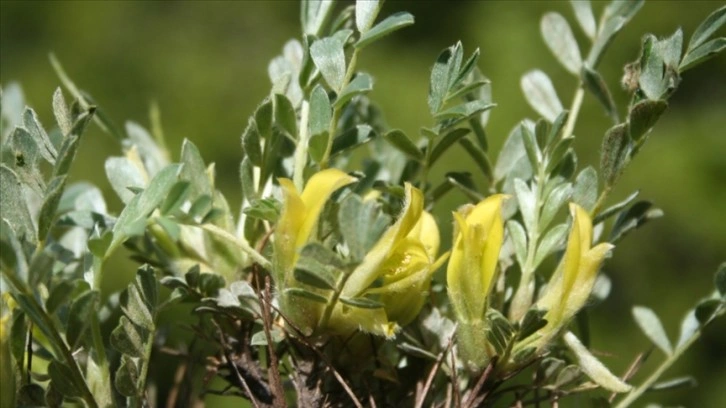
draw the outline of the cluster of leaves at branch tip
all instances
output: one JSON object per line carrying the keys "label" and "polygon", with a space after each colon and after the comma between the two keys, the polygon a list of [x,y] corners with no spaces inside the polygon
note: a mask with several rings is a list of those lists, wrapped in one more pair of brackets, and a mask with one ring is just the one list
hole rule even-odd
{"label": "cluster of leaves at branch tip", "polygon": [[[645,391],[695,385],[695,379],[684,377],[658,382],[660,377],[714,319],[726,313],[726,262],[716,272],[714,292],[697,303],[685,316],[677,341],[672,343],[655,312],[646,306],[633,307],[633,317],[645,335],[666,357],[656,371],[638,386],[614,375],[591,353],[584,308],[604,300],[613,285],[600,268],[615,246],[627,235],[663,213],[648,200],[639,200],[638,191],[605,208],[609,193],[647,141],[686,71],[726,48],[725,38],[711,38],[726,22],[726,7],[719,8],[700,24],[685,47],[681,29],[666,38],[645,35],[638,59],[628,65],[622,82],[631,102],[621,112],[597,66],[615,37],[642,7],[643,1],[611,1],[596,20],[589,1],[571,1],[572,11],[590,49],[585,54],[565,16],[548,11],[539,22],[543,41],[565,71],[574,76],[579,88],[568,109],[560,100],[555,84],[543,70],[533,69],[521,77],[521,89],[540,120],[525,119],[513,128],[493,162],[485,129],[494,104],[490,80],[479,70],[479,49],[467,56],[460,42],[444,49],[433,62],[426,101],[431,116],[417,138],[387,126],[378,107],[369,99],[374,77],[358,69],[358,58],[379,39],[414,23],[406,11],[382,17],[383,1],[360,0],[339,10],[331,0],[301,1],[302,38],[289,41],[267,67],[272,89],[256,108],[241,135],[241,209],[235,213],[215,184],[215,164],[206,162],[192,140],[184,140],[178,159],[166,147],[158,106],[150,107],[150,130],[131,120],[120,129],[87,93],[74,84],[53,55],[50,61],[73,102],[68,104],[60,88],[51,97],[55,124],[49,132],[33,109],[26,107],[18,84],[3,87],[0,109],[0,265],[3,287],[0,323],[0,406],[53,406],[82,402],[86,407],[147,406],[153,350],[167,341],[160,311],[183,302],[191,306],[196,342],[214,345],[214,359],[203,347],[183,346],[190,359],[214,361],[230,391],[257,404],[282,406],[294,395],[299,406],[321,404],[323,388],[332,405],[360,405],[361,395],[393,405],[443,403],[448,383],[467,406],[490,403],[507,391],[494,389],[531,365],[537,376],[529,389],[559,398],[597,388],[623,394],[616,406],[627,407]],[[110,214],[100,188],[86,182],[67,182],[82,136],[91,122],[122,143],[121,153],[104,161],[108,182],[124,207],[119,214]],[[579,165],[574,145],[576,121],[586,93],[600,102],[613,125],[603,136],[599,167]],[[101,295],[104,265],[122,245],[141,266],[126,289],[107,298]],[[458,145],[472,159],[475,171],[431,172]],[[451,217],[437,219],[433,212],[442,199],[460,200]],[[454,224],[452,249],[443,249],[439,225]],[[432,277],[445,266],[445,285]],[[430,366],[428,377],[409,374]],[[568,330],[572,321],[578,322],[577,336]]]}

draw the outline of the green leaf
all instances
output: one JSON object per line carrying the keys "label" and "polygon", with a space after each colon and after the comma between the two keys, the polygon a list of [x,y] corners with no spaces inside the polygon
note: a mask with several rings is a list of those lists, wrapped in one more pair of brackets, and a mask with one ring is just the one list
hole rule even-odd
{"label": "green leaf", "polygon": [[520,328],[517,335],[518,340],[525,339],[536,332],[547,324],[547,320],[543,319],[547,312],[545,310],[529,309],[525,315],[522,320]]}
{"label": "green leaf", "polygon": [[533,70],[525,74],[521,79],[520,84],[526,100],[535,111],[551,123],[555,121],[558,115],[563,111],[563,107],[550,79],[545,73],[540,70]]}
{"label": "green leaf", "polygon": [[190,208],[188,212],[190,217],[199,221],[199,219],[203,218],[212,210],[213,206],[213,200],[211,196],[207,195],[203,195],[194,201]]}
{"label": "green leaf", "polygon": [[69,135],[71,130],[73,121],[69,110],[64,98],[62,91],[60,87],[57,87],[53,95],[53,112],[62,134],[65,136]]}
{"label": "green leaf", "polygon": [[639,192],[635,191],[624,200],[620,202],[609,207],[596,216],[593,222],[593,226],[605,220],[614,215],[620,214],[620,212],[637,198]]}
{"label": "green leaf", "polygon": [[373,81],[369,74],[363,73],[358,73],[352,80],[339,94],[333,105],[336,108],[340,108],[348,101],[355,96],[366,93],[371,91],[373,86],[372,83]]}
{"label": "green leaf", "polygon": [[179,178],[190,182],[190,199],[195,199],[201,195],[210,195],[214,192],[207,173],[205,164],[197,147],[189,139],[184,139],[182,146],[181,161],[183,164]]}
{"label": "green leaf", "polygon": [[700,324],[704,325],[708,324],[715,315],[716,312],[725,306],[723,300],[719,298],[712,298],[710,299],[704,299],[698,303],[695,309],[695,315]]}
{"label": "green leaf", "polygon": [[340,297],[339,299],[341,303],[345,304],[345,305],[363,309],[379,309],[385,306],[381,303],[371,299],[363,297],[353,298]]}
{"label": "green leaf", "polygon": [[242,193],[246,199],[251,201],[253,198],[258,197],[258,194],[255,187],[253,179],[253,173],[252,164],[248,157],[245,157],[240,164],[240,178]]}
{"label": "green leaf", "polygon": [[515,127],[510,133],[499,153],[494,170],[494,179],[498,181],[503,179],[512,172],[521,158],[527,155],[524,147],[523,138],[524,126],[528,126],[523,122]]}
{"label": "green leaf", "polygon": [[345,39],[340,36],[331,36],[317,40],[310,46],[310,53],[311,57],[327,83],[335,92],[339,93],[344,85],[346,70],[346,62],[344,50]]}
{"label": "green leaf", "polygon": [[113,347],[115,349],[125,355],[132,357],[142,357],[144,354],[144,345],[148,336],[144,329],[131,322],[127,317],[122,315],[120,318],[119,323],[110,335],[110,343]]}
{"label": "green leaf", "polygon": [[373,138],[377,136],[376,132],[368,125],[362,124],[364,125],[357,125],[355,128],[349,129],[334,139],[331,151],[331,158],[337,155],[363,145],[373,140]]}
{"label": "green leaf", "polygon": [[429,158],[429,166],[433,165],[443,154],[446,150],[464,137],[469,134],[470,130],[467,128],[458,128],[450,131],[443,135],[433,148],[433,150]]}
{"label": "green leaf", "polygon": [[579,75],[582,64],[582,59],[579,48],[571,29],[565,18],[557,12],[548,12],[542,18],[540,24],[540,30],[546,44],[561,64],[570,72],[575,75]]}
{"label": "green leaf", "polygon": [[137,386],[137,382],[139,378],[139,371],[136,364],[132,358],[126,355],[122,355],[121,359],[121,363],[116,373],[114,383],[116,390],[122,395],[128,397],[137,397],[138,393]]}
{"label": "green leaf", "polygon": [[569,229],[567,224],[563,223],[555,226],[547,232],[541,240],[537,248],[534,263],[535,268],[549,255],[559,248],[561,248],[565,242]]}
{"label": "green leaf", "polygon": [[603,139],[600,161],[600,167],[606,186],[613,186],[620,175],[629,161],[630,147],[631,143],[627,129],[627,124],[620,124],[608,130]]}
{"label": "green leaf", "polygon": [[[250,339],[250,346],[268,346],[267,336],[263,330],[254,334]],[[285,336],[282,330],[278,326],[273,326],[270,331],[270,336],[273,344],[278,344],[284,340]]]}
{"label": "green leaf", "polygon": [[690,340],[693,335],[695,335],[701,326],[701,325],[697,318],[695,313],[695,309],[693,309],[688,312],[684,318],[681,323],[679,338],[678,342],[676,344],[676,350],[682,347],[686,342]]}
{"label": "green leaf", "polygon": [[182,165],[178,164],[170,164],[160,171],[150,182],[148,187],[132,199],[119,216],[113,230],[114,236],[109,249],[109,253],[129,237],[138,233],[139,224],[144,223],[148,215],[162,203],[178,179]]}
{"label": "green leaf", "polygon": [[604,52],[616,35],[632,18],[644,4],[644,0],[613,0],[606,6],[600,21],[601,22],[595,39],[586,60],[588,65],[594,69],[597,65]]}
{"label": "green leaf", "polygon": [[67,280],[61,280],[51,291],[45,303],[45,307],[48,313],[51,314],[55,313],[56,309],[61,306],[66,304],[68,298],[71,294],[74,289],[75,289],[75,285],[71,281]]}
{"label": "green leaf", "polygon": [[648,391],[659,391],[672,390],[686,388],[694,388],[698,386],[696,379],[691,376],[684,376],[662,381],[661,381],[652,385],[648,387]]}
{"label": "green leaf", "polygon": [[646,336],[659,348],[668,356],[672,355],[673,350],[670,342],[659,318],[651,309],[641,306],[634,306],[632,312],[636,322]]}
{"label": "green leaf", "polygon": [[296,265],[293,275],[298,282],[320,289],[327,290],[334,290],[336,285],[335,277],[325,266],[313,260],[301,258]]}
{"label": "green leaf", "polygon": [[257,166],[262,166],[262,151],[260,143],[260,136],[257,125],[254,118],[249,118],[247,126],[242,134],[241,139],[242,146],[245,156],[250,158],[251,161]]}
{"label": "green leaf", "polygon": [[527,240],[526,233],[524,229],[520,223],[514,220],[510,220],[506,222],[507,230],[512,241],[514,247],[516,260],[520,266],[523,266],[525,263],[527,252]]}
{"label": "green leaf", "polygon": [[91,320],[91,314],[97,313],[97,309],[100,296],[98,291],[87,291],[75,299],[71,305],[68,317],[68,321],[66,333],[66,339],[72,350],[74,350],[80,346],[80,342],[85,332],[88,328]]}
{"label": "green leaf", "polygon": [[[297,122],[295,110],[292,103],[285,95],[279,94],[274,94],[274,112],[275,124],[289,135],[293,139],[297,139]],[[273,144],[269,140],[267,144]]]}
{"label": "green leaf", "polygon": [[570,0],[570,4],[574,11],[574,13],[579,25],[590,39],[594,39],[597,31],[596,23],[590,1],[588,0]]}
{"label": "green leaf", "polygon": [[661,217],[663,214],[662,210],[655,208],[651,202],[647,201],[640,201],[633,204],[630,208],[619,215],[615,222],[610,235],[610,242],[615,242],[623,238],[626,234],[643,225],[650,220]]}
{"label": "green leaf", "polygon": [[395,129],[384,134],[384,139],[393,145],[397,149],[413,159],[421,162],[424,158],[424,154],[408,136],[403,131]]}
{"label": "green leaf", "polygon": [[350,253],[352,259],[358,261],[362,260],[367,252],[370,250],[390,224],[391,219],[381,212],[380,205],[373,200],[363,201],[360,196],[351,194],[340,204],[340,208],[338,214],[339,223],[342,235]]}
{"label": "green leaf", "polygon": [[39,407],[45,406],[44,389],[40,385],[36,384],[25,384],[18,390],[17,401],[16,401],[20,406],[24,406]]}
{"label": "green leaf", "polygon": [[279,217],[281,210],[280,202],[274,199],[255,199],[249,206],[244,209],[244,213],[251,217],[272,222],[276,222]]}
{"label": "green leaf", "polygon": [[479,191],[473,181],[470,172],[448,172],[445,176],[447,181],[452,185],[461,191],[473,202],[478,202],[484,199],[484,196]]}
{"label": "green leaf", "polygon": [[182,205],[186,202],[190,195],[191,189],[191,185],[189,181],[180,181],[175,183],[159,208],[162,215],[166,215],[170,213],[175,213],[180,211]]}
{"label": "green leaf", "polygon": [[47,188],[45,197],[44,197],[38,220],[38,237],[44,240],[49,232],[56,214],[56,210],[60,201],[65,186],[66,176],[59,176],[52,179]]}
{"label": "green leaf", "polygon": [[0,213],[13,230],[18,239],[32,242],[36,242],[36,231],[32,219],[25,201],[22,186],[16,173],[2,163],[0,166],[0,184],[3,190],[0,196]]}
{"label": "green leaf", "polygon": [[701,45],[706,42],[706,40],[722,26],[726,23],[726,6],[722,6],[710,14],[695,30],[688,44],[688,53],[697,48]]}
{"label": "green leaf", "polygon": [[629,126],[629,135],[636,143],[640,141],[643,136],[651,129],[668,106],[667,102],[660,100],[656,101],[646,100],[642,100],[634,105],[630,110],[628,122]]}
{"label": "green leaf", "polygon": [[578,364],[584,373],[596,383],[607,390],[618,393],[629,392],[632,387],[614,375],[593,355],[586,349],[575,335],[568,331],[564,336],[565,343],[574,353],[578,361]]}
{"label": "green leaf", "polygon": [[303,0],[301,8],[301,20],[304,33],[317,36],[321,34],[323,28],[333,9],[335,4],[333,0]]}
{"label": "green leaf", "polygon": [[428,98],[428,103],[431,115],[435,115],[442,108],[443,102],[449,89],[448,85],[450,82],[450,72],[449,63],[452,58],[453,48],[455,47],[448,47],[441,52],[434,64],[430,78],[430,82]]}
{"label": "green leaf", "polygon": [[539,223],[539,227],[542,232],[554,218],[560,208],[569,200],[573,192],[572,184],[568,182],[562,183],[553,188],[546,197],[540,216]]}
{"label": "green leaf", "polygon": [[574,183],[572,197],[573,201],[588,211],[592,210],[598,198],[598,176],[596,170],[590,166],[588,166],[579,173]]}
{"label": "green leaf", "polygon": [[149,132],[144,127],[137,123],[132,121],[127,121],[125,126],[128,139],[123,141],[126,146],[134,146],[136,147],[145,167],[150,175],[154,175],[168,164],[167,152],[158,146]]}
{"label": "green leaf", "polygon": [[722,298],[726,298],[726,261],[719,266],[714,279],[716,287]]}
{"label": "green leaf", "polygon": [[477,145],[468,138],[463,138],[458,141],[463,147],[465,152],[469,154],[481,171],[488,180],[493,180],[493,171],[491,163],[486,153]]}
{"label": "green leaf", "polygon": [[362,34],[368,31],[373,24],[380,10],[382,4],[377,0],[357,0],[355,6],[355,20],[358,31]]}
{"label": "green leaf", "polygon": [[88,248],[91,253],[95,256],[101,259],[104,259],[107,253],[112,241],[113,237],[113,231],[105,231],[101,236],[96,238],[92,238],[88,240]]}
{"label": "green leaf", "polygon": [[478,114],[491,109],[497,105],[481,100],[475,100],[469,102],[463,103],[437,113],[433,117],[438,121],[450,120],[444,124],[446,127],[450,127],[462,121],[467,120]]}
{"label": "green leaf", "polygon": [[413,24],[414,22],[414,17],[410,14],[406,12],[398,12],[388,17],[361,35],[360,39],[353,45],[357,48],[360,49],[381,38],[395,31]]}
{"label": "green leaf", "polygon": [[69,136],[65,138],[60,148],[53,171],[53,176],[58,176],[67,174],[78,150],[81,135],[82,135],[94,114],[95,110],[92,109],[87,112],[80,115],[73,125]]}
{"label": "green leaf", "polygon": [[605,109],[607,114],[615,123],[619,123],[619,118],[617,108],[607,85],[605,81],[597,71],[591,69],[586,65],[582,65],[582,74],[583,83],[588,91],[590,91],[603,106]]}
{"label": "green leaf", "polygon": [[[536,137],[530,130],[525,127],[522,133],[523,143],[527,157],[532,168],[535,169],[539,168],[542,161],[542,154],[538,145]],[[536,123],[546,123],[543,121],[539,121]]]}
{"label": "green leaf", "polygon": [[537,207],[536,199],[537,193],[528,186],[526,182],[519,178],[514,180],[514,186],[515,194],[524,223],[525,228],[530,232],[530,237],[536,227],[535,223]]}
{"label": "green leaf", "polygon": [[327,305],[328,299],[322,296],[304,289],[298,288],[286,288],[283,292],[285,295],[298,297]]}
{"label": "green leaf", "polygon": [[[319,83],[311,92],[310,100],[309,121],[308,119],[309,129],[309,135],[313,137],[328,131],[332,117],[332,110],[329,98],[327,93]],[[313,157],[317,162],[318,160],[314,156]]]}
{"label": "green leaf", "polygon": [[108,179],[112,187],[123,203],[128,205],[135,195],[129,188],[145,188],[145,176],[137,165],[126,157],[111,157],[105,160],[105,171]]}
{"label": "green leaf", "polygon": [[23,113],[23,125],[28,131],[39,148],[39,151],[42,157],[51,164],[55,164],[57,152],[44,129],[35,111],[27,107]]}
{"label": "green leaf", "polygon": [[73,381],[72,378],[74,377],[71,368],[56,360],[52,360],[48,366],[48,374],[57,391],[58,391],[65,396],[70,397],[79,397],[82,395],[81,391]]}
{"label": "green leaf", "polygon": [[678,68],[680,72],[683,72],[698,65],[703,62],[716,56],[726,48],[726,37],[720,37],[711,40],[703,44],[697,48],[689,52],[685,55]]}

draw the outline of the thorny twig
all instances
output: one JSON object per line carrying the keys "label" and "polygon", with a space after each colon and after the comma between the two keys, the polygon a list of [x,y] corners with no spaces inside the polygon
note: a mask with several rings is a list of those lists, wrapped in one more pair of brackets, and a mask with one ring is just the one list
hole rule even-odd
{"label": "thorny twig", "polygon": [[212,319],[212,322],[215,326],[217,328],[224,355],[229,365],[232,369],[235,374],[237,379],[244,388],[251,402],[255,408],[260,408],[259,404],[246,381],[243,377],[234,363],[234,360],[230,354],[227,345],[223,332],[216,320]]}

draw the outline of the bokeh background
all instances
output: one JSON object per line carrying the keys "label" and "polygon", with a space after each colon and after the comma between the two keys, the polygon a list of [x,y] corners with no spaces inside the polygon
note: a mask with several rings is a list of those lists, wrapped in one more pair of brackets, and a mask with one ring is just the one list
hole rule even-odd
{"label": "bokeh background", "polygon": [[[290,1],[192,1],[188,2],[86,1],[1,1],[0,6],[0,82],[20,81],[27,99],[47,125],[52,125],[51,94],[60,84],[48,61],[48,52],[54,52],[76,83],[91,94],[119,126],[129,119],[147,126],[150,101],[160,104],[164,129],[173,152],[178,152],[184,137],[196,142],[206,160],[217,162],[218,185],[236,208],[239,202],[238,165],[241,155],[239,137],[253,108],[268,93],[267,65],[288,39],[299,36],[299,3]],[[653,200],[667,215],[624,239],[605,268],[613,280],[613,293],[603,305],[591,311],[593,348],[605,353],[602,359],[617,373],[623,372],[635,354],[651,347],[632,321],[629,309],[632,304],[651,306],[663,319],[668,334],[675,339],[683,313],[712,288],[713,272],[726,256],[726,56],[721,56],[686,73],[669,109],[655,129],[646,148],[628,170],[612,198],[612,202],[640,188],[642,198]],[[550,75],[565,106],[569,104],[578,82],[558,65],[539,36],[539,18],[550,9],[566,15],[584,49],[585,41],[567,2],[467,1],[388,1],[382,14],[406,9],[416,16],[416,24],[366,49],[359,60],[361,67],[375,77],[375,87],[370,96],[382,107],[389,125],[416,135],[419,127],[431,123],[426,104],[430,67],[440,50],[462,39],[467,55],[477,47],[481,49],[480,69],[493,81],[494,108],[488,127],[492,151],[497,151],[510,129],[525,117],[535,118],[520,92],[519,77],[532,68],[541,68]],[[627,98],[618,85],[623,65],[637,57],[642,35],[648,32],[664,37],[680,26],[688,36],[709,13],[725,3],[717,1],[650,1],[621,33],[603,59],[599,69],[623,107]],[[703,338],[664,378],[693,374],[701,385],[696,389],[647,394],[640,406],[650,399],[669,405],[716,407],[726,405],[726,322],[722,319],[708,329]],[[104,176],[103,159],[120,151],[119,143],[95,127],[88,132],[72,174],[75,179],[88,179],[102,188],[111,209],[118,212],[120,205]],[[580,166],[597,163],[600,141],[609,122],[597,102],[587,97],[576,130]],[[106,295],[126,285],[136,267],[120,253],[108,266]],[[462,152],[452,148],[439,168],[439,173],[472,165]],[[642,372],[650,372],[663,356],[656,349]],[[231,406],[232,400],[209,396],[208,406]],[[439,208],[439,219],[448,219],[449,208]],[[594,3],[597,15],[605,3]]]}

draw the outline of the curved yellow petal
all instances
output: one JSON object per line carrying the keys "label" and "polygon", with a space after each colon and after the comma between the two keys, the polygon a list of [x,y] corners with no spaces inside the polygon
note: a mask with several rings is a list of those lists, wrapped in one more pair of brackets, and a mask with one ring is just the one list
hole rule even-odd
{"label": "curved yellow petal", "polygon": [[361,264],[354,270],[345,285],[342,292],[344,296],[353,297],[360,295],[378,278],[381,266],[394,248],[414,227],[421,216],[423,209],[423,193],[409,183],[405,183],[405,200],[402,212],[398,219],[383,235],[368,253]]}
{"label": "curved yellow petal", "polygon": [[307,241],[325,204],[333,192],[358,180],[338,169],[330,168],[319,172],[313,175],[308,181],[301,195],[302,202],[304,203],[307,213],[299,232],[298,243],[298,249],[302,247]]}
{"label": "curved yellow petal", "polygon": [[275,277],[277,285],[282,285],[285,273],[285,271],[292,269],[297,261],[297,251],[299,244],[299,233],[304,221],[306,214],[306,210],[305,205],[292,181],[288,179],[281,178],[279,181],[283,194],[283,205],[280,217],[276,226],[274,245],[275,251]]}

